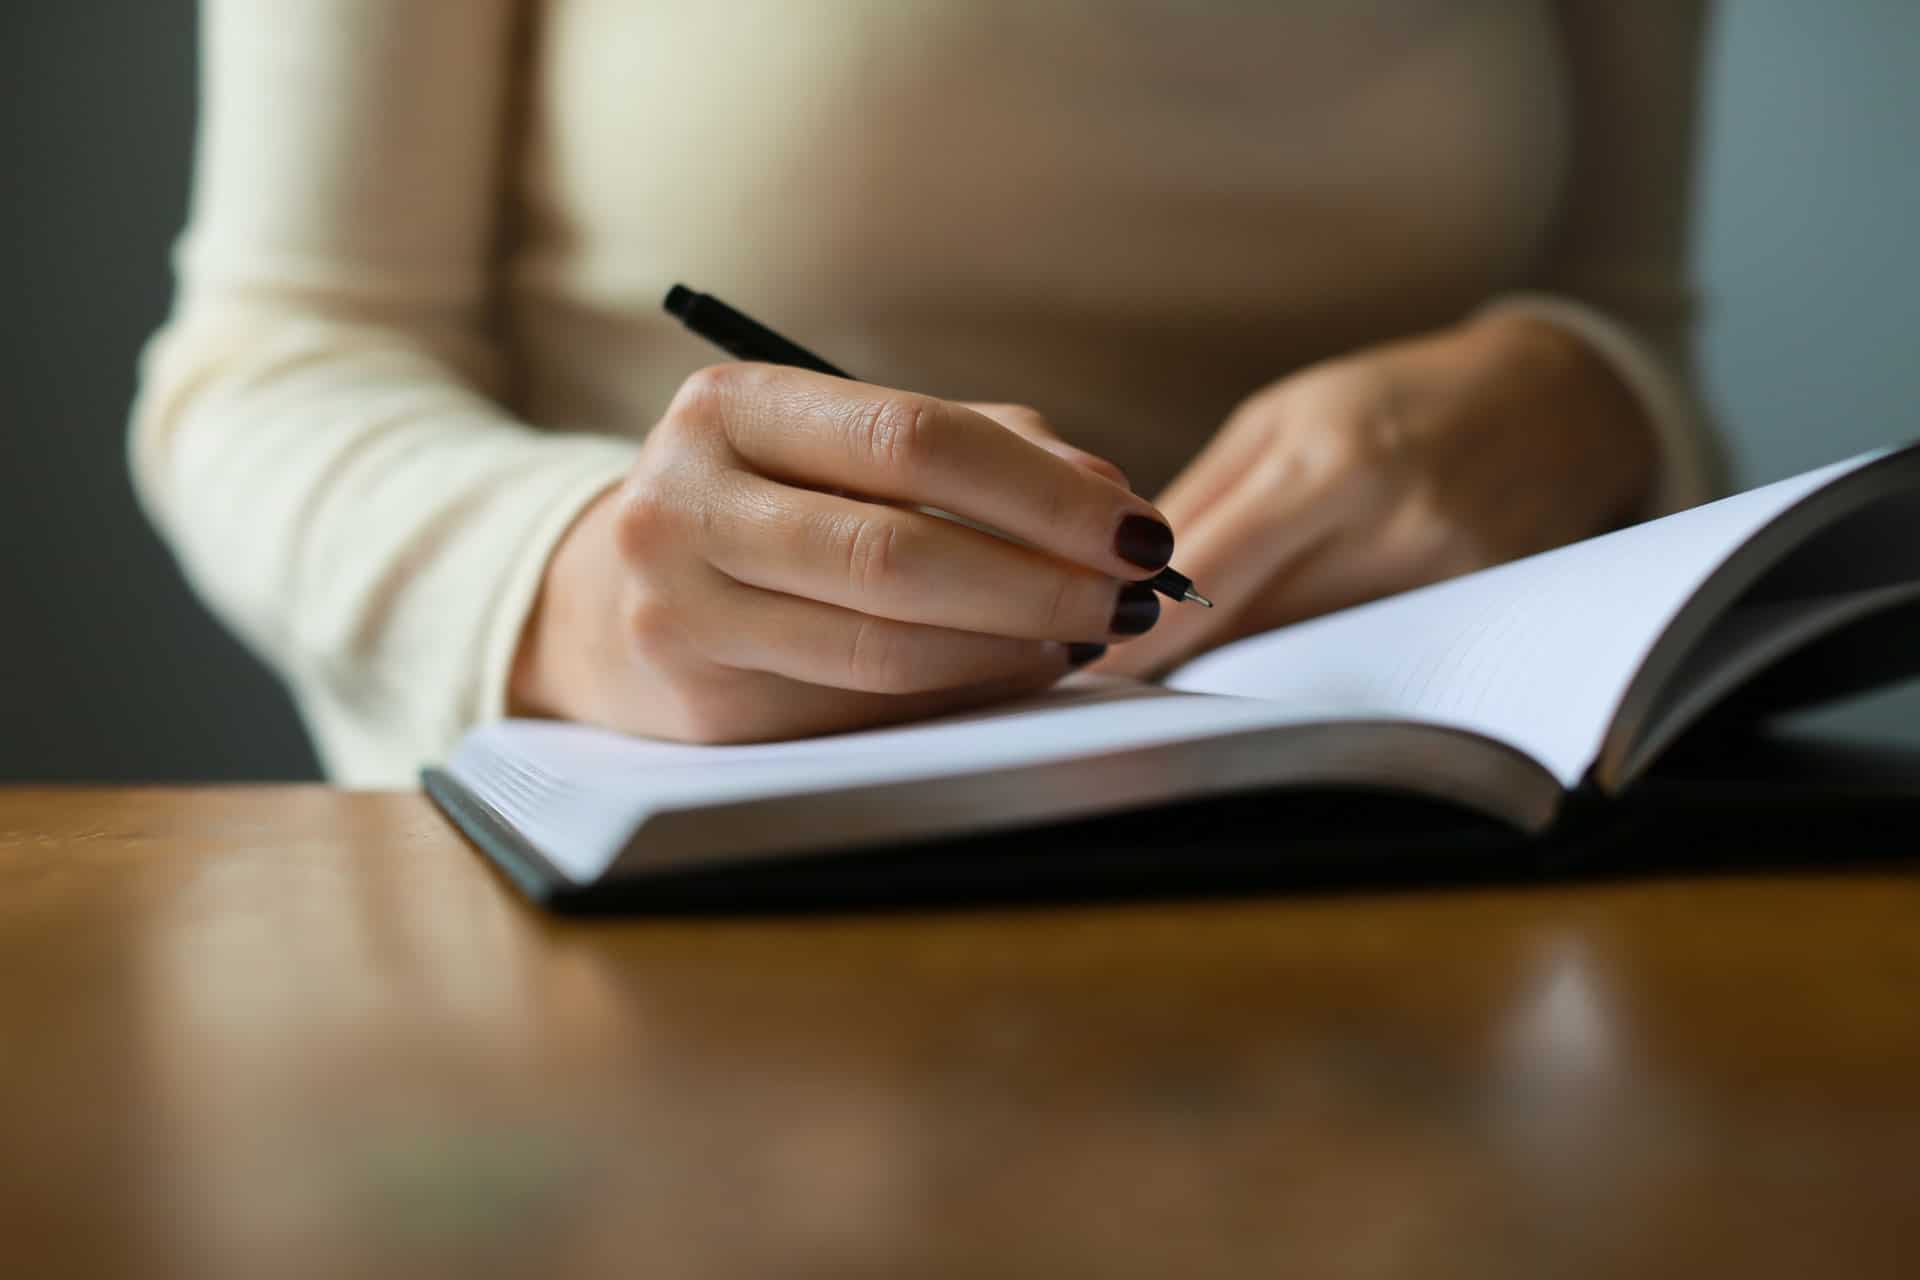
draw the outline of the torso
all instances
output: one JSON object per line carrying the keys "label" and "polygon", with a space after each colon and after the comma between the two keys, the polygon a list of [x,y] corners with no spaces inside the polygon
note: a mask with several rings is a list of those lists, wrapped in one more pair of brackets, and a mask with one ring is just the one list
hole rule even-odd
{"label": "torso", "polygon": [[635,0],[533,0],[524,129],[516,160],[517,237],[510,247],[508,318],[527,416],[555,428],[643,432],[687,372],[715,357],[660,316],[659,296],[676,279],[718,293],[870,380],[955,397],[1032,402],[1077,442],[1115,458],[1149,491],[1199,447],[1237,399],[1304,362],[1442,322],[1525,276],[1551,221],[1567,147],[1562,57],[1550,10],[1533,0],[1222,3],[1195,8],[1165,0],[851,0],[802,6],[783,0],[643,4]]}

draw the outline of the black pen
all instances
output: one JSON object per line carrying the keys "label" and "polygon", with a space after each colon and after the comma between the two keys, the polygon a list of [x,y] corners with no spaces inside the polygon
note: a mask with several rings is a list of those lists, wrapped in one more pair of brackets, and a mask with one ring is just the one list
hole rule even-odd
{"label": "black pen", "polygon": [[[668,289],[663,307],[694,333],[741,360],[800,368],[855,381],[852,375],[715,298],[677,284]],[[1195,590],[1192,581],[1168,566],[1146,581],[1154,590],[1178,602],[1192,602],[1212,609],[1212,602]]]}

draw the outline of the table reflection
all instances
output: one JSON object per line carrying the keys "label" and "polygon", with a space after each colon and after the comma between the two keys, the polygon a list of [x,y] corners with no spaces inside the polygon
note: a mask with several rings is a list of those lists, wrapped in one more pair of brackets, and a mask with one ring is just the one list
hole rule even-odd
{"label": "table reflection", "polygon": [[[1722,1035],[1755,1019],[1690,994],[1719,978],[1690,913],[1654,889],[1380,894],[1053,910],[563,923],[527,910],[428,814],[396,799],[372,818],[341,805],[325,840],[237,839],[143,900],[129,940],[138,1041],[131,1070],[145,1230],[182,1273],[249,1275],[372,1269],[691,1275],[1239,1275],[1284,1243],[1286,1269],[1303,1274],[1542,1275],[1567,1256],[1633,1274],[1688,1240],[1738,1252],[1794,1200],[1781,1177],[1797,1168],[1896,1192],[1862,1170],[1909,1168],[1914,1117],[1780,1102],[1786,1071],[1745,1092],[1727,1057],[1756,1042],[1803,1055],[1797,1038]],[[1900,1218],[1887,1202],[1856,1194],[1830,1215],[1825,1252],[1870,1263]],[[1856,1055],[1838,1059],[1865,1100],[1907,1078]],[[1818,1029],[1817,986],[1776,983],[1776,1007]],[[1772,964],[1775,953],[1749,939],[1744,964]]]}

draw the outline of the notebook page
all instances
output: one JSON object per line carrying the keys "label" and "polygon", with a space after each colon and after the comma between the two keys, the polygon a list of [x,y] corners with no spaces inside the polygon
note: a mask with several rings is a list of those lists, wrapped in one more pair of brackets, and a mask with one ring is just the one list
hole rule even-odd
{"label": "notebook page", "polygon": [[1704,712],[1748,677],[1814,639],[1830,634],[1853,621],[1899,606],[1920,597],[1920,579],[1871,588],[1838,591],[1830,595],[1798,597],[1737,605],[1717,623],[1707,640],[1687,658],[1671,687],[1664,691],[1649,729],[1636,742],[1626,770],[1629,777],[1638,773]]}
{"label": "notebook page", "polygon": [[546,721],[503,721],[483,726],[467,735],[448,770],[544,851],[561,871],[581,883],[597,877],[620,851],[634,827],[655,811],[716,805],[737,799],[835,789],[1036,765],[1096,753],[1330,718],[1327,707],[1172,693],[1162,688],[1117,681],[1082,681],[1004,708],[917,724],[788,742],[734,746],[696,746],[631,738],[601,730]]}
{"label": "notebook page", "polygon": [[1765,525],[1806,495],[1884,455],[1879,451],[1683,512],[1468,576],[1237,642],[1175,670],[1165,683],[1175,689],[1366,709],[1463,729],[1501,739],[1535,757],[1569,788],[1577,786],[1598,753],[1615,709],[1648,651],[1677,612],[1723,560]]}

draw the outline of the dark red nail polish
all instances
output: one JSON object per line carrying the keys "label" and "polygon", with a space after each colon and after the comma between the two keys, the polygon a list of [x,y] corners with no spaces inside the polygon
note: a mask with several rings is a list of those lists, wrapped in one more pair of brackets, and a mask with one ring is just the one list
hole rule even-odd
{"label": "dark red nail polish", "polygon": [[1067,647],[1070,666],[1074,668],[1083,667],[1097,660],[1107,652],[1108,646],[1102,643],[1077,643],[1069,643]]}
{"label": "dark red nail polish", "polygon": [[1111,633],[1121,636],[1136,636],[1144,633],[1153,627],[1158,620],[1161,612],[1160,602],[1150,586],[1142,582],[1126,585],[1120,592],[1110,626]]}
{"label": "dark red nail polish", "polygon": [[1136,514],[1127,516],[1121,521],[1115,534],[1114,545],[1116,554],[1131,563],[1148,570],[1159,570],[1170,561],[1174,547],[1174,534],[1167,525],[1157,520]]}

